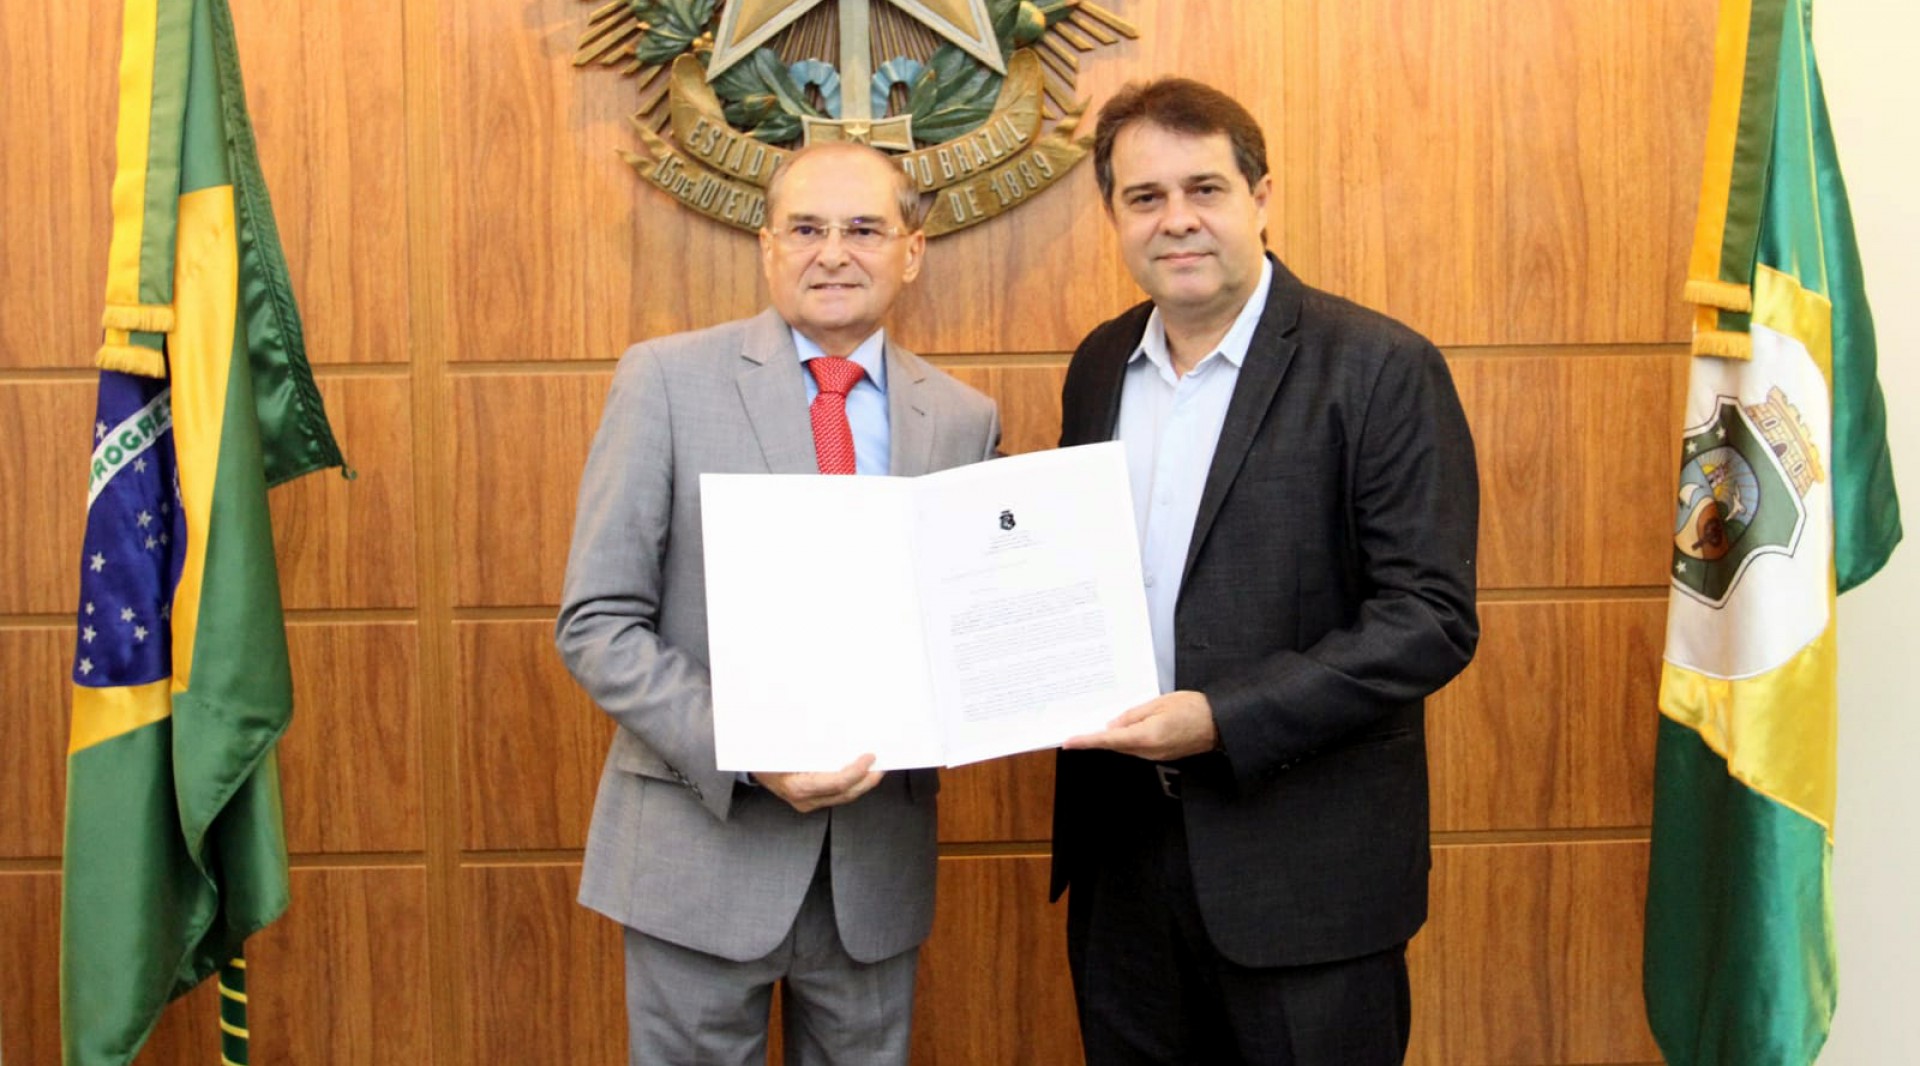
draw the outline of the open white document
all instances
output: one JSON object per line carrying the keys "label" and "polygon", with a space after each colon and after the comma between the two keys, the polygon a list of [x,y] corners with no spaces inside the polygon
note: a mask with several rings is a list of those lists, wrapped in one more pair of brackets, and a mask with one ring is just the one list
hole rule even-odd
{"label": "open white document", "polygon": [[1099,730],[1125,710],[1159,694],[1123,446],[1106,443],[1007,458],[913,478],[706,474],[700,478],[717,764],[725,771],[836,770],[869,752],[880,769],[953,765],[1057,745],[1070,736]]}

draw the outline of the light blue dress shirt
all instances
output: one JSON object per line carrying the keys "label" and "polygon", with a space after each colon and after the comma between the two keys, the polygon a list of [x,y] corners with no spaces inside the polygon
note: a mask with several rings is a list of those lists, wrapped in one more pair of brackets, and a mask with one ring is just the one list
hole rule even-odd
{"label": "light blue dress shirt", "polygon": [[[890,469],[890,431],[886,387],[885,342],[883,329],[869,336],[848,357],[865,369],[865,376],[849,391],[846,408],[856,450],[856,474],[888,476]],[[809,406],[818,395],[819,387],[806,363],[827,354],[816,344],[796,331],[791,334],[801,362]]]}
{"label": "light blue dress shirt", "polygon": [[1116,435],[1124,444],[1129,469],[1151,633],[1161,693],[1174,692],[1174,617],[1181,579],[1202,493],[1237,379],[1267,301],[1273,265],[1266,260],[1258,286],[1216,348],[1183,377],[1175,374],[1159,309],[1149,316],[1140,346],[1129,358],[1123,382]]}

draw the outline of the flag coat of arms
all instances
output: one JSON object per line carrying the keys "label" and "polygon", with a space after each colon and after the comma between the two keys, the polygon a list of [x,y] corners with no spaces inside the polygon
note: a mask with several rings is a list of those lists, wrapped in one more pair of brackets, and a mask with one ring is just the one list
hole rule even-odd
{"label": "flag coat of arms", "polygon": [[1674,515],[1670,603],[1661,691],[1643,981],[1649,1022],[1666,1059],[1675,1066],[1810,1064],[1826,1039],[1837,994],[1829,883],[1836,789],[1837,715],[1835,597],[1879,571],[1901,537],[1872,328],[1849,211],[1811,45],[1811,0],[1722,0],[1701,209],[1686,294],[1697,310]]}
{"label": "flag coat of arms", "polygon": [[[277,918],[288,904],[286,854],[274,747],[291,717],[291,677],[266,497],[268,485],[342,462],[306,359],[284,260],[254,150],[226,0],[126,0],[105,331],[91,459],[73,684],[63,884],[61,988],[63,1043],[68,1066],[102,1066],[132,1061],[167,1004],[234,958],[246,936]],[[222,1019],[228,1059],[245,1062],[245,1026]],[[246,1001],[237,991],[223,997],[223,1012]]]}

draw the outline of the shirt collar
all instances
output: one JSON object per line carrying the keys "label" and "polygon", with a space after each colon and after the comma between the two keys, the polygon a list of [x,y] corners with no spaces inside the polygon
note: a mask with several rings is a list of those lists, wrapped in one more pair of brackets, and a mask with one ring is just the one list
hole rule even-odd
{"label": "shirt collar", "polygon": [[[1265,309],[1273,275],[1272,261],[1263,256],[1260,281],[1215,349],[1206,358],[1218,353],[1238,368],[1242,366],[1257,327]],[[1129,363],[1144,357],[1162,370],[1171,373],[1171,358],[1167,343],[1163,318],[1157,305],[1151,313],[1139,345],[1129,357]]]}
{"label": "shirt collar", "polygon": [[[884,329],[878,329],[853,350],[848,357],[863,368],[866,377],[882,394],[886,394],[885,341]],[[824,350],[797,330],[790,329],[799,360],[803,366],[812,359],[825,356]]]}

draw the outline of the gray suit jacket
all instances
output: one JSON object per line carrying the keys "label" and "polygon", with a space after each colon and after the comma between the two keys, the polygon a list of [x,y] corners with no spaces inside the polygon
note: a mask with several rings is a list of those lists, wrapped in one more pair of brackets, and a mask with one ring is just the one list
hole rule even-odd
{"label": "gray suit jacket", "polygon": [[[709,675],[699,474],[817,472],[801,366],[787,324],[771,309],[755,317],[636,345],[621,359],[583,477],[555,641],[577,681],[619,725],[601,778],[585,858],[580,902],[643,933],[735,961],[757,958],[774,949],[791,926],[827,837],[836,917],[848,953],[864,962],[890,957],[923,941],[932,924],[937,773],[890,773],[875,790],[850,805],[801,815],[771,793],[745,786],[716,768]],[[892,474],[912,476],[990,458],[998,445],[998,415],[991,401],[890,342],[886,351]]]}

